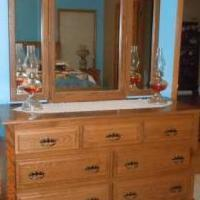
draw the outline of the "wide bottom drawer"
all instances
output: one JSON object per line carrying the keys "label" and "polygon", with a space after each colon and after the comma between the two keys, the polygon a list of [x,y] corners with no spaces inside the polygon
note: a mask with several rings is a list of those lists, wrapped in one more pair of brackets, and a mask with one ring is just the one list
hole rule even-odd
{"label": "wide bottom drawer", "polygon": [[191,197],[189,197],[191,190],[191,176],[188,174],[181,174],[183,175],[165,176],[160,178],[148,179],[142,179],[130,181],[119,182],[114,184],[114,199],[117,200],[187,200]]}
{"label": "wide bottom drawer", "polygon": [[92,153],[76,155],[66,156],[63,158],[54,158],[40,159],[28,161],[17,161],[16,167],[17,181],[17,187],[19,188],[30,187],[34,187],[38,188],[42,185],[49,184],[54,184],[59,182],[70,182],[85,181],[98,179],[106,179],[109,174],[109,154],[103,153],[99,153],[95,152],[97,153]]}
{"label": "wide bottom drawer", "polygon": [[39,191],[34,193],[28,194],[20,194],[17,196],[17,200],[109,200],[109,186],[107,185],[96,185],[94,186],[81,187],[73,188],[66,188],[65,190],[53,192],[50,191],[44,192]]}

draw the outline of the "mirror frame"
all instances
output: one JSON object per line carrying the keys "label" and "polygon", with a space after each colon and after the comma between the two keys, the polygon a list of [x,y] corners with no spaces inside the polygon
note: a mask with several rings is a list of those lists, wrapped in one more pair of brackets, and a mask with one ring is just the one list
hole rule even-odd
{"label": "mirror frame", "polygon": [[[100,91],[94,90],[77,90],[79,89],[70,90],[63,92],[56,92],[55,89],[55,75],[54,71],[55,61],[55,41],[54,37],[56,33],[55,32],[56,28],[55,27],[55,22],[50,24],[50,34],[52,39],[51,40],[49,49],[50,49],[49,53],[50,57],[50,66],[51,70],[50,75],[50,86],[51,90],[50,93],[51,97],[51,101],[55,102],[76,101],[89,101],[102,100],[123,99],[125,96],[124,84],[125,76],[125,72],[123,69],[125,65],[125,59],[124,61],[125,53],[125,44],[126,38],[124,37],[126,28],[124,22],[126,18],[126,5],[129,0],[120,0],[121,5],[120,10],[120,20],[119,41],[119,74],[118,89],[114,90],[98,90]],[[53,0],[51,5],[49,5],[50,10],[50,14],[49,18],[52,22],[52,19],[56,19],[55,14],[56,16],[55,1],[56,0]]]}
{"label": "mirror frame", "polygon": [[[47,69],[48,63],[48,0],[41,0],[41,54],[42,74],[42,92],[38,94],[34,95],[40,99],[47,100],[49,96],[48,71],[48,67]],[[17,89],[16,80],[16,36],[15,30],[16,24],[15,20],[16,20],[15,14],[15,10],[16,0],[9,0],[9,29],[10,35],[9,39],[10,45],[10,90],[11,100],[14,101],[19,101],[23,100],[27,98],[27,94],[17,95],[16,92],[16,87]]]}
{"label": "mirror frame", "polygon": [[[130,68],[131,56],[130,50],[132,38],[131,29],[132,20],[131,19],[132,6],[130,6],[134,0],[120,0],[121,4],[120,9],[120,19],[119,42],[119,68],[118,89],[105,91],[107,90],[69,90],[65,92],[55,92],[55,77],[54,73],[55,63],[55,44],[54,40],[55,30],[55,23],[56,22],[52,23],[52,19],[56,20],[55,15],[55,0],[50,1],[48,0],[41,0],[42,4],[41,25],[42,34],[41,41],[42,62],[43,76],[42,74],[43,83],[43,90],[41,94],[35,95],[40,99],[45,99],[51,102],[84,101],[107,100],[124,99],[128,96],[136,96],[151,95],[151,89],[143,89],[136,91],[131,91],[129,87],[129,72]],[[24,100],[28,95],[16,95],[16,70],[15,39],[15,0],[9,0],[9,20],[10,42],[10,82],[11,100],[14,101]],[[154,2],[153,20],[152,41],[151,68],[151,72],[154,64],[155,56],[158,45],[159,24],[160,12],[160,0],[153,0]]]}

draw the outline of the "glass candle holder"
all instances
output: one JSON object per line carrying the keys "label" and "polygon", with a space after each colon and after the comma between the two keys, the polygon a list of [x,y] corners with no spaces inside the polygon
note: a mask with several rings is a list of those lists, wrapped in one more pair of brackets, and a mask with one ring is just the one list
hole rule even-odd
{"label": "glass candle holder", "polygon": [[153,70],[152,81],[150,82],[150,86],[153,92],[153,96],[150,99],[150,103],[158,103],[162,104],[167,102],[166,101],[162,96],[160,92],[166,89],[168,84],[166,80],[165,81],[163,77],[164,75],[164,70],[165,62],[162,51],[160,48],[158,48],[156,56],[156,61],[155,66]]}
{"label": "glass candle holder", "polygon": [[39,101],[33,98],[36,93],[40,93],[42,90],[42,86],[41,81],[37,79],[34,73],[33,72],[29,74],[29,77],[26,85],[23,86],[23,89],[28,95],[27,99],[26,99],[22,105],[22,110],[27,111],[41,110],[42,108],[42,106]]}
{"label": "glass candle holder", "polygon": [[133,46],[131,50],[131,61],[130,76],[129,74],[130,80],[130,87],[131,89],[135,89],[139,88],[137,87],[140,82],[141,84],[142,76],[141,78],[141,73],[139,71],[139,67],[140,61],[138,52],[138,48],[137,46]]}

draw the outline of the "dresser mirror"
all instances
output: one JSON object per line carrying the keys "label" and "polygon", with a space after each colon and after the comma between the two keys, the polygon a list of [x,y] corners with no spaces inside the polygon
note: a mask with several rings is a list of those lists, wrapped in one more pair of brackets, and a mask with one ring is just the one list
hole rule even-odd
{"label": "dresser mirror", "polygon": [[156,50],[158,46],[158,32],[159,26],[160,4],[160,0],[134,0],[129,8],[129,17],[127,20],[128,25],[127,28],[128,39],[129,39],[127,47],[127,54],[128,70],[126,74],[127,86],[128,95],[139,95],[143,94],[145,95],[151,93],[150,89],[150,83],[152,75],[152,68],[155,63],[155,58]]}
{"label": "dresser mirror", "polygon": [[[11,66],[11,98],[14,100],[20,100],[25,98],[27,94],[32,92],[37,93],[38,98],[43,99],[48,99],[48,78],[46,77],[47,71],[47,61],[48,57],[47,52],[47,40],[45,40],[45,34],[46,36],[48,31],[47,26],[47,2],[44,0],[9,0],[9,14],[10,36],[10,58]],[[37,88],[30,86],[30,80],[34,79],[37,86]]]}
{"label": "dresser mirror", "polygon": [[[158,25],[159,13],[159,0],[78,0],[74,1],[68,0],[9,0],[10,43],[11,73],[11,94],[12,100],[21,100],[25,98],[27,91],[24,86],[27,82],[27,78],[33,77],[38,81],[41,86],[37,93],[38,98],[43,99],[47,99],[54,102],[69,101],[79,101],[107,99],[121,99],[129,95],[145,94],[150,82],[152,61],[157,44]],[[139,65],[138,70],[141,80],[137,85],[137,90],[132,88],[130,82],[130,72],[133,59],[133,47],[137,47],[139,58]]]}

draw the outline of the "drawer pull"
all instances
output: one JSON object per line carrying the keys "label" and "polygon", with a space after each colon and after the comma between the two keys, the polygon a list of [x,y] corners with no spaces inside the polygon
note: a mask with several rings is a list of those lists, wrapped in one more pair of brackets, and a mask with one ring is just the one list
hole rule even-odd
{"label": "drawer pull", "polygon": [[139,163],[136,161],[132,161],[125,163],[125,167],[128,169],[135,169],[139,167]]}
{"label": "drawer pull", "polygon": [[88,200],[99,200],[99,198],[93,197],[91,198],[85,199]]}
{"label": "drawer pull", "polygon": [[33,171],[35,172],[31,172],[29,175],[29,179],[34,180],[40,180],[44,178],[45,177],[45,173],[41,171]]}
{"label": "drawer pull", "polygon": [[176,136],[178,134],[178,130],[174,128],[170,128],[172,129],[169,129],[164,132],[166,136]]}
{"label": "drawer pull", "polygon": [[85,169],[85,171],[94,173],[98,173],[100,169],[100,167],[96,165],[91,165],[93,166],[87,166]]}
{"label": "drawer pull", "polygon": [[182,186],[178,186],[180,185],[172,187],[171,186],[170,191],[172,193],[178,193],[182,192]]}
{"label": "drawer pull", "polygon": [[130,192],[128,194],[127,192],[124,196],[124,199],[128,200],[132,200],[137,198],[138,195],[136,194],[138,193]]}
{"label": "drawer pull", "polygon": [[178,155],[176,156],[173,158],[172,157],[172,161],[176,164],[183,164],[185,159],[183,156]]}
{"label": "drawer pull", "polygon": [[46,147],[52,147],[56,145],[57,141],[56,139],[52,138],[43,138],[45,139],[41,139],[40,142],[41,146]]}
{"label": "drawer pull", "polygon": [[106,134],[106,138],[110,140],[111,141],[117,141],[121,139],[121,135],[118,133],[112,132],[114,133],[111,133],[107,135]]}

